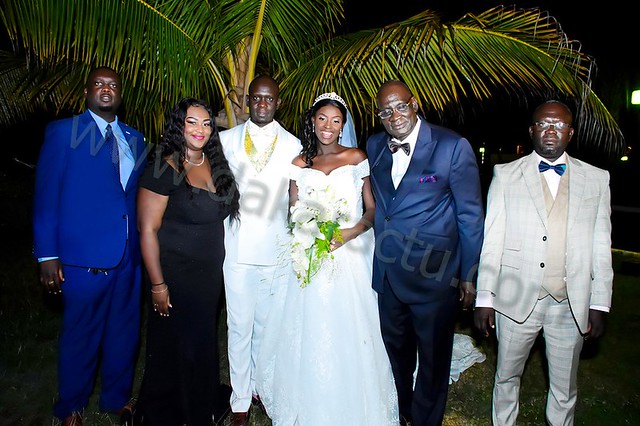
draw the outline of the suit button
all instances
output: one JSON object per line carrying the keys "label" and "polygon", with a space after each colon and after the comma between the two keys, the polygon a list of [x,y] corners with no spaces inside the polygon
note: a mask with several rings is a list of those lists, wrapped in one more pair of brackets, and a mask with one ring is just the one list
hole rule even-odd
{"label": "suit button", "polygon": [[540,264],[541,269],[542,268],[546,267],[545,266],[545,265],[542,261]]}
{"label": "suit button", "polygon": [[390,221],[391,218],[387,216],[386,218],[385,216],[385,221]]}
{"label": "suit button", "polygon": [[542,240],[545,241],[547,240],[547,236],[543,236]]}

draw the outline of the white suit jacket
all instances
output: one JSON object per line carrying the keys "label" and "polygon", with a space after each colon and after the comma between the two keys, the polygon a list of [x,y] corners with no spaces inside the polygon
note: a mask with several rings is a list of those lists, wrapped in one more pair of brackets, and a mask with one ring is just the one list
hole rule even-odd
{"label": "white suit jacket", "polygon": [[[544,275],[544,265],[547,260],[547,214],[540,175],[537,169],[537,156],[533,153],[510,163],[495,166],[493,179],[488,194],[483,246],[480,259],[477,287],[478,291],[488,291],[492,293],[494,309],[519,323],[526,321],[538,299]],[[611,306],[613,273],[611,254],[611,237],[609,173],[567,155],[569,186],[569,199],[567,229],[566,268],[566,281],[569,304],[580,333],[587,332],[589,305]]]}
{"label": "white suit jacket", "polygon": [[276,122],[278,139],[270,160],[260,173],[255,170],[246,153],[244,145],[246,122],[219,133],[225,156],[237,181],[240,194],[240,221],[232,224],[226,219],[225,239],[226,261],[255,265],[276,265],[282,258],[289,237],[288,218],[289,197],[288,196],[290,163],[301,150],[300,141]]}

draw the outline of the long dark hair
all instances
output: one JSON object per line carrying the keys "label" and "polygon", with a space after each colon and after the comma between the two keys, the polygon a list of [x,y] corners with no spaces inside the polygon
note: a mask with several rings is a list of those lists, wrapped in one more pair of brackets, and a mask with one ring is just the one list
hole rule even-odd
{"label": "long dark hair", "polygon": [[[227,202],[232,220],[239,218],[239,194],[236,181],[224,154],[211,107],[204,100],[192,98],[182,98],[170,114],[164,133],[159,144],[159,153],[163,158],[173,157],[178,172],[182,175],[184,171],[184,164],[186,153],[186,147],[184,135],[185,120],[188,108],[194,106],[203,107],[211,118],[212,132],[209,140],[202,150],[207,157],[211,166],[212,179],[216,188],[216,196],[220,197]],[[189,180],[185,178],[185,184],[190,187]]]}
{"label": "long dark hair", "polygon": [[310,168],[313,164],[313,159],[318,153],[317,147],[318,139],[314,130],[313,118],[319,109],[327,105],[331,105],[338,108],[341,112],[343,117],[343,124],[347,118],[347,108],[341,103],[332,99],[326,98],[315,102],[306,112],[303,121],[300,139],[302,146],[301,154],[305,164]]}

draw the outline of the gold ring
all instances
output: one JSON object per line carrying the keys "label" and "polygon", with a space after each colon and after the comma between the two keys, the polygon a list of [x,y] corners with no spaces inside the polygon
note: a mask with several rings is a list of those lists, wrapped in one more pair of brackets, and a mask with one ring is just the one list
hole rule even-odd
{"label": "gold ring", "polygon": [[52,280],[47,283],[49,284],[54,284],[55,282],[55,280]]}

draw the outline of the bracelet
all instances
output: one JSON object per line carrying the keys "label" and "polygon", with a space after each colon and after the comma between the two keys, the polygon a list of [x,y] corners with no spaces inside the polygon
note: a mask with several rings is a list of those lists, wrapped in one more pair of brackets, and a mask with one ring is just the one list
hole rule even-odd
{"label": "bracelet", "polygon": [[151,284],[152,287],[159,286],[165,284],[166,284],[163,280],[162,282],[155,284]]}
{"label": "bracelet", "polygon": [[152,289],[151,288],[151,293],[156,294],[160,294],[166,292],[168,290],[168,286],[167,287],[166,285],[164,289],[159,291],[155,291]]}

